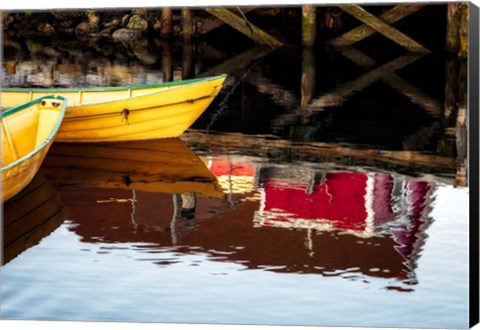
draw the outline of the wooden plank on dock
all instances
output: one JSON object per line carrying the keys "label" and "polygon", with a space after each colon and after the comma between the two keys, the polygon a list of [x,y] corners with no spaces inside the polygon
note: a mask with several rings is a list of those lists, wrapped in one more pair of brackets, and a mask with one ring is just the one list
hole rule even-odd
{"label": "wooden plank on dock", "polygon": [[[425,4],[417,3],[411,4],[400,4],[392,8],[379,16],[381,20],[388,24],[392,24],[408,16],[426,6]],[[365,24],[363,24],[330,42],[336,46],[349,46],[366,38],[374,34],[376,31],[375,29]]]}
{"label": "wooden plank on dock", "polygon": [[408,167],[420,173],[418,177],[430,178],[437,182],[453,183],[456,170],[455,158],[439,156],[418,151],[404,151],[369,149],[339,143],[319,142],[310,142],[304,145],[270,135],[248,135],[236,133],[209,134],[203,131],[195,130],[190,130],[181,136],[183,141],[197,150],[207,150],[216,154],[229,153],[259,157],[273,160],[277,163],[281,161],[282,154],[288,155],[288,162],[296,161],[327,162],[351,166],[366,166],[396,171]]}
{"label": "wooden plank on dock", "polygon": [[205,10],[211,14],[211,15],[215,16],[246,36],[260,44],[272,46],[270,47],[274,48],[279,47],[283,45],[283,43],[261,29],[247,21],[243,18],[235,14],[229,10],[224,8],[206,8]]}
{"label": "wooden plank on dock", "polygon": [[419,52],[428,53],[429,50],[405,34],[381,20],[361,7],[357,5],[338,5],[341,9],[348,13],[369,26],[386,37],[395,42],[406,49],[412,52]]}

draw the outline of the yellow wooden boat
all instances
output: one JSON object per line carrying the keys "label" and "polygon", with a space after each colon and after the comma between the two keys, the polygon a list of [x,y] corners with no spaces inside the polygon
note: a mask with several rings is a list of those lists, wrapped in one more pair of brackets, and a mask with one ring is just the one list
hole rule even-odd
{"label": "yellow wooden boat", "polygon": [[107,189],[123,189],[140,191],[170,193],[170,194],[193,193],[206,197],[224,198],[224,194],[215,177],[203,162],[187,145],[177,138],[170,139],[146,140],[140,143],[136,141],[93,143],[54,143],[42,165],[41,171],[54,186],[75,188],[88,187]]}
{"label": "yellow wooden boat", "polygon": [[56,142],[87,142],[139,140],[178,137],[193,124],[196,119],[204,112],[222,88],[226,75],[156,84],[129,86],[88,88],[0,88],[0,107],[5,108],[16,106],[42,96],[54,94],[64,96],[68,101],[68,105],[64,120],[56,138]]}
{"label": "yellow wooden boat", "polygon": [[51,145],[63,119],[66,109],[66,100],[60,96],[47,96],[32,101],[17,107],[11,108],[1,113],[2,149],[1,147],[2,161],[2,201],[6,201],[22,190],[33,178],[37,172]]}

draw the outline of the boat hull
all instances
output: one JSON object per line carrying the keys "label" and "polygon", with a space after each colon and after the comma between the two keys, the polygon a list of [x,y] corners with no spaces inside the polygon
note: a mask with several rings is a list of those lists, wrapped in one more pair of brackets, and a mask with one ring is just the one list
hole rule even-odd
{"label": "boat hull", "polygon": [[[31,102],[25,105],[15,108],[10,109],[2,114],[2,166],[1,170],[2,178],[2,201],[8,200],[18,193],[31,182],[38,170],[50,147],[58,130],[65,112],[66,104],[64,98],[50,97],[45,97]],[[57,105],[52,107],[52,102]]]}
{"label": "boat hull", "polygon": [[68,99],[68,105],[64,120],[56,137],[56,142],[107,142],[143,140],[178,137],[190,127],[208,107],[220,91],[226,76],[220,76],[195,80],[181,84],[153,85],[143,88],[139,86],[128,88],[66,89],[26,89],[10,88],[2,89],[2,107],[11,106],[20,99],[31,98],[49,94],[60,95]]}

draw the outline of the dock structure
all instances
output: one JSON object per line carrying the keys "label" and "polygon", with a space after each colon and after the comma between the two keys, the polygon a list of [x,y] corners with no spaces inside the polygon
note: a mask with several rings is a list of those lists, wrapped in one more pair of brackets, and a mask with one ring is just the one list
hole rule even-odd
{"label": "dock structure", "polygon": [[[444,161],[448,158],[451,165],[456,163],[456,184],[464,185],[467,179],[466,158],[466,86],[455,87],[460,79],[466,82],[465,69],[452,60],[446,69],[447,76],[445,91],[446,98],[444,104],[430,95],[398,75],[397,71],[414,63],[433,51],[393,25],[429,6],[424,3],[402,3],[390,7],[375,15],[359,5],[351,4],[338,4],[338,8],[358,21],[359,25],[326,42],[336,48],[340,53],[365,71],[357,78],[342,84],[331,92],[315,97],[315,49],[319,27],[316,5],[301,5],[301,44],[303,48],[302,54],[301,99],[297,100],[291,94],[256,73],[245,80],[257,86],[259,92],[274,95],[275,102],[298,110],[280,116],[273,122],[274,126],[284,126],[306,118],[327,107],[340,105],[351,95],[359,92],[378,81],[383,81],[418,106],[435,119],[430,127],[423,129],[422,137],[412,136],[406,139],[406,145],[414,145],[418,148],[425,144],[429,136],[441,126],[441,120],[447,119],[450,123],[444,139],[438,142],[438,151]],[[467,33],[468,3],[457,2],[448,4],[445,18],[446,30],[445,44],[442,50],[458,59],[466,58],[468,51]],[[221,20],[214,25],[210,23],[207,30],[211,31],[225,23],[247,36],[259,44],[273,47],[282,47],[282,42],[249,22],[245,14],[253,11],[259,7],[249,7],[243,12],[238,7],[239,16],[224,8],[206,9],[209,13]],[[380,34],[408,52],[387,63],[378,65],[376,60],[357,49],[354,45],[375,34]],[[265,53],[255,53],[260,59]],[[221,64],[221,69],[227,68]],[[456,157],[455,162],[450,160]]]}
{"label": "dock structure", "polygon": [[278,47],[283,45],[283,43],[274,37],[258,27],[251,23],[243,14],[240,8],[236,7],[242,16],[240,16],[228,9],[222,8],[210,8],[204,9],[209,13],[215,16],[238,31],[257,42],[260,44],[268,45],[273,48]]}
{"label": "dock structure", "polygon": [[[404,139],[405,149],[425,147],[438,130],[443,132],[440,140],[436,140],[436,151],[442,162],[447,158],[454,161],[458,182],[466,182],[467,175],[466,156],[466,126],[468,115],[466,102],[467,88],[467,76],[466,57],[468,53],[467,31],[470,6],[465,2],[454,2],[446,4],[406,3],[376,6],[345,4],[327,6],[301,5],[294,7],[276,8],[256,6],[246,6],[194,8],[184,7],[160,8],[142,17],[155,16],[158,24],[150,29],[160,40],[153,43],[137,43],[130,48],[138,59],[147,58],[150,64],[158,62],[161,66],[160,79],[167,81],[227,73],[229,77],[225,84],[226,92],[241,84],[253,86],[259,93],[269,96],[272,102],[286,110],[272,120],[272,127],[279,130],[299,122],[306,123],[321,111],[334,112],[354,95],[365,92],[367,88],[380,81],[420,108],[433,119],[430,127],[423,127],[421,134],[413,134]],[[289,88],[271,79],[255,66],[267,56],[281,47],[298,50],[301,74],[295,77],[297,88]],[[432,96],[431,91],[423,90],[418,82],[408,80],[401,75],[432,54],[446,54],[444,100]],[[348,79],[336,81],[329,91],[316,93],[323,81],[316,81],[319,76],[319,57],[325,47],[348,65],[359,74],[347,74]],[[443,29],[438,29],[440,37],[433,41],[420,32],[424,18],[432,15]],[[240,41],[233,50],[210,41],[208,35],[215,37],[215,33],[236,37]],[[36,79],[47,83],[54,80],[53,73],[43,60],[44,65],[37,65],[42,72]],[[330,30],[325,18],[329,9],[333,9],[336,19],[345,24],[335,24],[335,33]],[[33,49],[39,54],[43,52],[51,58],[52,51],[30,40],[28,48]],[[83,70],[78,64],[54,63],[65,70]],[[7,60],[5,64],[7,72],[15,72],[15,61]],[[201,53],[208,59],[208,65],[196,63],[197,55]],[[6,38],[3,43],[11,49],[22,48]],[[71,56],[82,57],[86,54],[69,49]],[[181,53],[174,49],[181,41]],[[307,129],[298,135],[308,135]],[[88,12],[96,19],[101,16]],[[389,54],[384,57],[383,46]]]}

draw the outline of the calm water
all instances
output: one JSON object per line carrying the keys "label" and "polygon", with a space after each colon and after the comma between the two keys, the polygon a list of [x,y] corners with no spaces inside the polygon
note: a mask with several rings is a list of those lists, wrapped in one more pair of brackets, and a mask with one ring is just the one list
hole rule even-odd
{"label": "calm water", "polygon": [[[458,182],[458,162],[451,116],[443,109],[445,85],[445,60],[437,55],[399,61],[395,77],[386,72],[384,80],[355,80],[372,69],[358,66],[351,59],[363,58],[358,52],[343,54],[321,50],[310,52],[292,47],[263,54],[257,49],[248,54],[203,43],[194,45],[195,58],[192,75],[205,75],[237,55],[245,55],[223,67],[231,76],[217,100],[182,138],[138,143],[54,144],[34,182],[14,200],[4,206],[5,263],[2,267],[2,319],[116,321],[341,326],[464,328],[468,326],[468,212],[469,189]],[[174,63],[167,70],[162,56],[169,48],[154,42],[142,52],[133,46],[115,44],[105,46],[76,48],[45,42],[34,48],[30,42],[11,40],[5,51],[2,84],[16,86],[93,86],[156,82],[163,79],[170,69],[174,80],[186,75],[181,65],[186,49],[172,47]],[[379,58],[377,66],[397,60],[403,53]],[[425,72],[436,73],[427,81]],[[301,108],[302,100],[311,106]]]}

